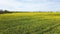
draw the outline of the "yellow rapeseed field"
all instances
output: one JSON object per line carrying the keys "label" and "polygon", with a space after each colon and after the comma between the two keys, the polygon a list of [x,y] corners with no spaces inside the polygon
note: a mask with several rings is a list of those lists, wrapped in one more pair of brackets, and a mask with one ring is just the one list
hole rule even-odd
{"label": "yellow rapeseed field", "polygon": [[0,14],[0,34],[60,34],[60,13],[58,12],[24,12],[26,13],[23,12],[21,13],[10,13],[4,14]]}

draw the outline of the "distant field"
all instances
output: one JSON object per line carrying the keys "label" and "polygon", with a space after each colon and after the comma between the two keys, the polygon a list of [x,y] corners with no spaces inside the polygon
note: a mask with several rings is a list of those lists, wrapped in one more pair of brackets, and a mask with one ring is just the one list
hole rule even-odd
{"label": "distant field", "polygon": [[0,34],[60,34],[60,13],[58,12],[54,12],[50,13],[46,12],[37,13],[39,12],[35,13],[30,13],[32,12],[28,13],[11,13],[7,14],[9,13],[5,14],[0,14]]}

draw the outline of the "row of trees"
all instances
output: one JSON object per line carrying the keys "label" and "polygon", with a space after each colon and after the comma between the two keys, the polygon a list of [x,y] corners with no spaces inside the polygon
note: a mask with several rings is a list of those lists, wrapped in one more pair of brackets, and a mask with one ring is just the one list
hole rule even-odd
{"label": "row of trees", "polygon": [[13,13],[7,10],[0,10],[0,14],[9,13]]}

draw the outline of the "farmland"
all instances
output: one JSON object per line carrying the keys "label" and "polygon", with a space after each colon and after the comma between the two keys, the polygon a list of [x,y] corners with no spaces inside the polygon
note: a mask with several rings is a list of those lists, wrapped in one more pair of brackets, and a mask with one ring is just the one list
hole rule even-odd
{"label": "farmland", "polygon": [[4,14],[0,14],[0,34],[60,34],[60,13],[58,12],[51,12],[53,13],[49,12],[40,12],[42,13],[38,12],[32,12],[34,13],[31,12],[29,13],[10,13]]}

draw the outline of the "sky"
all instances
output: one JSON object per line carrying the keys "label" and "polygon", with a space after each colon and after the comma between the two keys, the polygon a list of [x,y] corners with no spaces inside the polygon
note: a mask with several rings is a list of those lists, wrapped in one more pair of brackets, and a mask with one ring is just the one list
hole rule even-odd
{"label": "sky", "polygon": [[60,11],[60,0],[0,0],[0,9],[4,10],[17,11]]}

